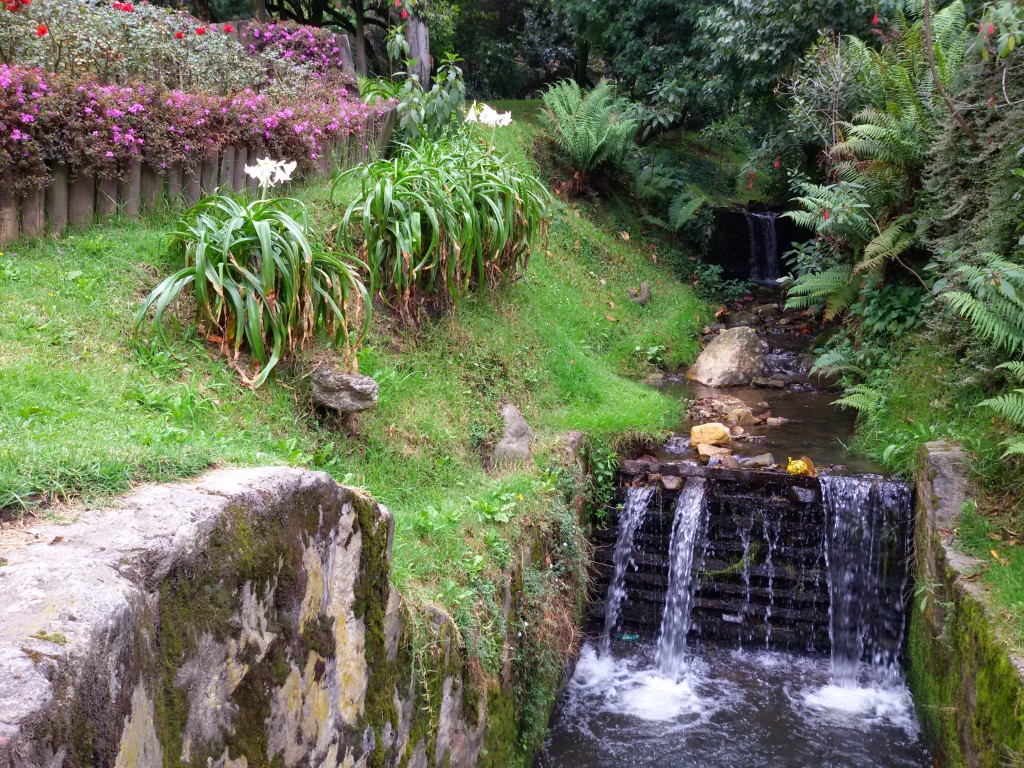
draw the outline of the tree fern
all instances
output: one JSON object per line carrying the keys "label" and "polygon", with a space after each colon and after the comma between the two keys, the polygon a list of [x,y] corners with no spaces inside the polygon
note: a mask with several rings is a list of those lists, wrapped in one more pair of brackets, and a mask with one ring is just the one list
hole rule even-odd
{"label": "tree fern", "polygon": [[588,175],[604,165],[620,165],[634,147],[638,124],[635,120],[623,117],[624,103],[616,97],[612,83],[604,81],[585,94],[576,82],[566,80],[553,85],[543,96],[544,107],[538,117],[560,151],[581,174]]}
{"label": "tree fern", "polygon": [[793,281],[787,295],[787,308],[803,308],[825,305],[825,316],[827,320],[832,320],[844,313],[856,299],[863,285],[864,279],[862,275],[854,275],[850,266],[841,265],[823,271],[804,275]]}

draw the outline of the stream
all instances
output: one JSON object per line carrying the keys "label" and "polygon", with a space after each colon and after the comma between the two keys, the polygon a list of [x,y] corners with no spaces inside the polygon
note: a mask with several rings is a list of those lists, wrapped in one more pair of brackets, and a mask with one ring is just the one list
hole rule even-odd
{"label": "stream", "polygon": [[[776,468],[763,487],[735,486],[713,477],[688,479],[676,493],[657,479],[637,479],[625,489],[615,528],[597,540],[599,581],[606,594],[594,611],[589,634],[555,715],[541,765],[556,768],[596,768],[615,764],[643,768],[737,768],[748,766],[875,768],[924,768],[933,764],[923,743],[902,667],[908,595],[913,593],[907,574],[912,513],[911,492],[904,483],[884,477],[876,464],[847,450],[855,417],[831,405],[836,393],[820,390],[808,372],[807,347],[812,336],[797,317],[779,322],[787,313],[768,312],[770,319],[756,319],[767,345],[766,374],[775,380],[758,386],[711,389],[671,376],[662,388],[689,402],[728,397],[773,418],[773,425],[756,424],[739,431],[730,460],[745,466],[750,457],[771,453],[783,468],[789,457],[810,456],[820,472],[815,489],[785,487],[789,477]],[[663,462],[698,463],[688,441],[690,420],[651,458]],[[693,416],[697,423],[717,419]]]}

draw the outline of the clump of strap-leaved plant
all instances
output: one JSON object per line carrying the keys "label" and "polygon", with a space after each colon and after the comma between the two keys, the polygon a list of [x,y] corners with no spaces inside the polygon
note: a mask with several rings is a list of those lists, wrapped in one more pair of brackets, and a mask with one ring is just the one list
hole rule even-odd
{"label": "clump of strap-leaved plant", "polygon": [[[262,191],[258,199],[250,200],[225,191],[205,198],[181,216],[169,234],[170,251],[182,266],[158,285],[141,304],[134,321],[137,331],[151,314],[152,327],[160,338],[166,338],[166,325],[174,319],[171,310],[187,289],[195,297],[197,330],[208,341],[219,344],[247,385],[259,387],[272,375],[277,366],[323,331],[350,361],[368,326],[369,295],[359,275],[362,265],[347,256],[326,252],[311,239],[306,208],[302,202],[292,198],[268,196],[269,188],[288,180],[296,164],[264,159],[245,171],[258,180]],[[243,350],[255,363],[255,371],[248,371],[239,363]]]}
{"label": "clump of strap-leaved plant", "polygon": [[532,173],[496,152],[479,129],[468,127],[438,139],[400,146],[394,156],[346,171],[339,179],[355,178],[359,190],[345,210],[339,231],[339,249],[357,254],[367,267],[372,292],[381,296],[405,324],[417,323],[425,313],[434,313],[455,305],[463,294],[512,280],[526,269],[532,245],[545,227],[548,192]]}

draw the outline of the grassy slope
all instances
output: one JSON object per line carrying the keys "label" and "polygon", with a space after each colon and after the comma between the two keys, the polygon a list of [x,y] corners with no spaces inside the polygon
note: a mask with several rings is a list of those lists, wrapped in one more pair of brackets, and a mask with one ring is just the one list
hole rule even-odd
{"label": "grassy slope", "polygon": [[[537,250],[526,278],[496,294],[464,302],[454,316],[425,327],[418,335],[396,333],[381,321],[360,356],[361,369],[381,381],[381,405],[362,419],[358,438],[344,437],[317,423],[309,411],[305,381],[294,375],[248,392],[217,356],[196,338],[180,333],[169,352],[134,340],[129,329],[137,301],[172,267],[160,243],[167,221],[115,222],[64,239],[15,244],[0,261],[0,505],[33,504],[40,496],[100,501],[138,482],[188,476],[214,465],[294,464],[322,469],[368,488],[396,515],[396,579],[407,594],[452,604],[464,596],[466,579],[506,551],[498,539],[504,527],[485,521],[494,505],[516,504],[518,514],[542,514],[554,490],[544,462],[559,432],[577,427],[594,433],[657,432],[676,423],[679,404],[636,382],[651,369],[636,348],[663,344],[672,363],[690,359],[702,308],[690,291],[652,264],[639,240],[625,241],[585,208],[555,204],[548,242]],[[515,473],[486,473],[478,444],[500,435],[499,405],[505,401],[517,403],[539,434],[538,465]],[[517,123],[495,137],[502,149],[523,158],[535,138],[531,103],[517,108]],[[303,190],[318,225],[325,228],[335,219],[323,187]],[[628,302],[625,288],[649,280],[654,298],[645,308]]]}

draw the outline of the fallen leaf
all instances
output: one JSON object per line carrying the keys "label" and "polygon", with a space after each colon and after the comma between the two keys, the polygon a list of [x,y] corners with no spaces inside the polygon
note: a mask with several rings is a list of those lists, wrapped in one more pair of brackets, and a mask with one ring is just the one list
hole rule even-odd
{"label": "fallen leaf", "polygon": [[996,561],[1002,562],[1002,559],[998,553],[994,549],[990,549],[990,552],[993,557]]}
{"label": "fallen leaf", "polygon": [[606,313],[605,318],[610,322],[617,322],[617,320],[614,316],[609,313]]}
{"label": "fallen leaf", "polygon": [[613,301],[609,301],[608,304],[611,309],[615,309],[615,305]]}
{"label": "fallen leaf", "polygon": [[553,255],[551,251],[546,249],[545,254],[548,258],[553,258]]}
{"label": "fallen leaf", "polygon": [[602,278],[600,279],[600,283],[602,286],[606,285],[606,279]]}
{"label": "fallen leaf", "polygon": [[629,233],[625,231],[621,231],[620,236],[623,240],[628,242],[630,239]]}
{"label": "fallen leaf", "polygon": [[61,543],[65,540],[63,536],[56,536],[48,543],[51,545]]}

